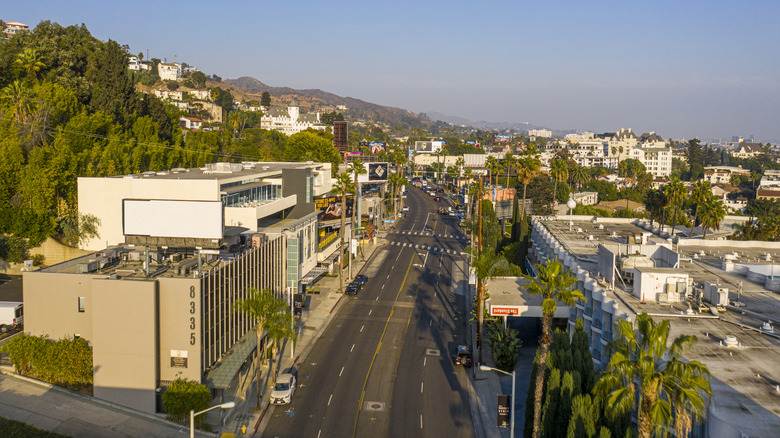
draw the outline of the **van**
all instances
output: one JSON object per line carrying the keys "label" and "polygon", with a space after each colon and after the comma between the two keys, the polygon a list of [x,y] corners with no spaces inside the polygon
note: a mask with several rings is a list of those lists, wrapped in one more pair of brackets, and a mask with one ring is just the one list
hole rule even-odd
{"label": "van", "polygon": [[4,333],[23,327],[23,302],[16,302],[0,301],[0,333]]}

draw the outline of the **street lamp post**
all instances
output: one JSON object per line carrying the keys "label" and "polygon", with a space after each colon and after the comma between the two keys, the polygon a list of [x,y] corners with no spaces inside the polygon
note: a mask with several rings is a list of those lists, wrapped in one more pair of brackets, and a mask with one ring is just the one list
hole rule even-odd
{"label": "street lamp post", "polygon": [[511,400],[510,423],[510,438],[514,438],[515,420],[515,392],[516,374],[514,370],[510,373],[499,369],[490,367],[485,365],[480,365],[480,371],[495,371],[503,374],[512,376],[512,389]]}
{"label": "street lamp post", "polygon": [[576,207],[576,203],[573,199],[569,199],[566,204],[570,211],[569,217],[570,215],[569,226],[569,231],[573,230],[572,229],[573,224],[572,215],[572,209]]}
{"label": "street lamp post", "polygon": [[232,401],[217,405],[209,408],[198,412],[194,412],[194,410],[190,410],[190,435],[189,433],[190,438],[194,438],[194,433],[195,429],[194,424],[194,420],[196,416],[217,408],[222,409],[230,409],[235,406],[235,402]]}

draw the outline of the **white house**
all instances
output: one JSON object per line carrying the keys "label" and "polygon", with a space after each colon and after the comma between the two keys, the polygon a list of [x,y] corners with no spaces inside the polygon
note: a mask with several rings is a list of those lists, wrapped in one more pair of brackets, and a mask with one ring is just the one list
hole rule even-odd
{"label": "white house", "polygon": [[171,80],[175,81],[179,79],[182,71],[181,68],[181,64],[177,63],[158,63],[158,74],[162,80]]}
{"label": "white house", "polygon": [[199,119],[191,117],[180,117],[179,120],[182,127],[186,129],[192,130],[196,130],[200,129],[202,125],[202,121]]}
{"label": "white house", "polygon": [[326,127],[320,122],[319,113],[300,114],[300,109],[294,101],[289,107],[271,107],[268,111],[264,113],[261,119],[261,129],[272,129],[280,131],[289,136],[310,128],[323,131]]}

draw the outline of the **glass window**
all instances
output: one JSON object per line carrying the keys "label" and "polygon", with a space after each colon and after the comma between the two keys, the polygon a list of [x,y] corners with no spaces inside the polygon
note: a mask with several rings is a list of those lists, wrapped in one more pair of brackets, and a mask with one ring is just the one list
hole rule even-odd
{"label": "glass window", "polygon": [[82,313],[85,312],[85,297],[78,297],[78,312]]}

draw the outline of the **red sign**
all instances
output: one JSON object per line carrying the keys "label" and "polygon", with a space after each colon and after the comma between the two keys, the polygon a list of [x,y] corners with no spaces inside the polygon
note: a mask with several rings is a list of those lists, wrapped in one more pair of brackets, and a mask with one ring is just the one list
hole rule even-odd
{"label": "red sign", "polygon": [[491,315],[495,316],[504,315],[519,315],[519,308],[501,307],[492,306],[491,309]]}

